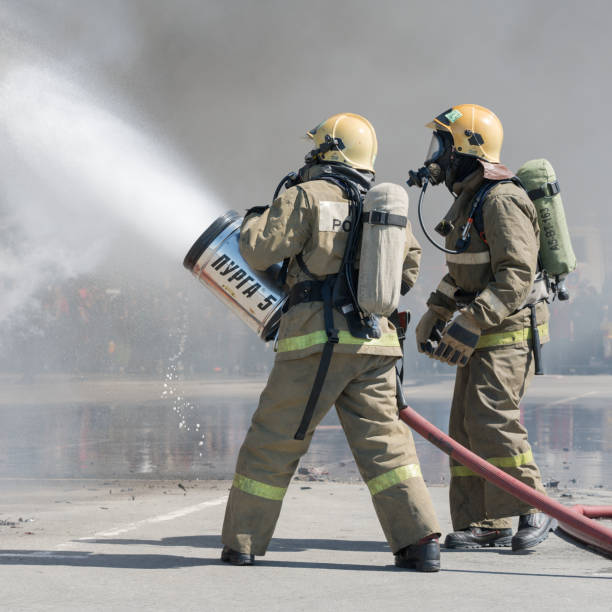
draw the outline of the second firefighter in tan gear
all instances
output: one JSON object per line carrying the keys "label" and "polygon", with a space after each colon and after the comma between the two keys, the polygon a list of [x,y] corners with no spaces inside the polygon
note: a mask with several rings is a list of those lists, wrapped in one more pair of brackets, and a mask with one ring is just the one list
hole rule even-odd
{"label": "second firefighter in tan gear", "polygon": [[[539,247],[539,228],[535,208],[523,189],[510,180],[514,174],[498,162],[503,134],[501,124],[492,112],[476,105],[461,105],[443,113],[427,126],[439,131],[436,137],[451,148],[438,152],[436,159],[425,161],[440,165],[437,170],[456,199],[439,227],[445,229],[447,250],[456,251],[463,231],[470,220],[476,195],[485,193],[481,209],[483,229],[478,231],[472,225],[469,246],[461,252],[446,254],[448,271],[428,300],[428,309],[416,328],[418,350],[436,359],[458,366],[450,418],[449,434],[465,447],[537,490],[543,492],[540,473],[533,457],[526,430],[520,421],[519,404],[534,374],[530,309],[526,304],[534,283]],[[511,517],[521,515],[522,524],[533,520],[525,518],[536,510],[495,487],[451,459],[450,508],[454,532],[447,537],[446,546],[511,545]],[[535,306],[540,342],[548,341],[548,311],[546,303],[542,301]],[[547,536],[539,533],[526,544],[531,546]],[[521,548],[523,543],[515,539],[512,547]],[[486,183],[490,186],[488,192],[480,191]]]}
{"label": "second firefighter in tan gear", "polygon": [[[316,426],[334,404],[360,472],[371,493],[373,504],[388,542],[398,562],[421,563],[403,552],[420,542],[439,535],[440,529],[423,479],[410,430],[397,418],[395,361],[402,355],[395,327],[383,316],[380,320],[380,337],[371,339],[353,337],[343,316],[334,309],[333,319],[339,335],[316,408],[303,440],[293,438],[313,386],[327,337],[322,302],[314,300],[294,304],[281,316],[275,363],[240,452],[227,506],[222,536],[225,560],[238,563],[249,555],[264,555],[272,536],[286,492],[301,456],[307,451]],[[307,172],[301,172],[302,181],[279,196],[268,209],[245,216],[240,237],[241,254],[254,269],[263,269],[288,258],[287,283],[289,288],[312,278],[322,279],[339,271],[348,235],[349,201],[341,187],[324,178],[329,149],[319,159],[311,158]],[[369,187],[376,148],[369,139],[366,156],[353,131],[361,125],[367,138],[371,139],[370,123],[354,114],[343,124],[332,118],[312,131],[316,145],[341,142],[339,161],[332,157],[333,172],[341,172]],[[418,273],[421,250],[408,225],[402,281],[409,287],[413,285]],[[425,564],[425,571],[435,571],[434,566]],[[316,130],[328,131],[326,139]],[[359,145],[355,155],[351,142]]]}

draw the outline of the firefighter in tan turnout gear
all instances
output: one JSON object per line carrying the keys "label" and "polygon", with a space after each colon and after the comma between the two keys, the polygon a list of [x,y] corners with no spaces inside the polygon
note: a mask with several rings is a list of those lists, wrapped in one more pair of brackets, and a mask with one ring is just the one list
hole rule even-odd
{"label": "firefighter in tan turnout gear", "polygon": [[[395,326],[385,317],[372,317],[367,324],[358,321],[350,301],[340,310],[343,279],[353,271],[343,274],[348,244],[356,233],[350,231],[355,218],[351,214],[372,185],[377,144],[374,128],[364,117],[347,113],[333,116],[308,133],[316,147],[306,158],[306,165],[285,184],[289,188],[269,206],[247,210],[241,229],[240,247],[243,257],[254,269],[263,270],[282,260],[289,296],[280,322],[275,363],[240,451],[224,519],[222,561],[238,565],[252,565],[255,555],[264,555],[274,531],[283,499],[301,456],[306,452],[317,424],[334,404],[362,477],[371,492],[373,504],[398,566],[433,572],[439,570],[439,524],[421,473],[411,432],[398,418],[395,363],[402,355]],[[406,233],[403,266],[399,270],[404,291],[413,285],[417,276],[421,251],[404,216],[401,237]],[[394,185],[403,195],[407,204],[407,195],[401,187]]]}
{"label": "firefighter in tan turnout gear", "polygon": [[[417,349],[431,357],[458,367],[450,417],[449,435],[473,452],[542,493],[541,477],[520,418],[519,403],[534,373],[533,329],[542,343],[548,340],[548,312],[545,286],[536,275],[538,265],[539,229],[535,207],[511,171],[499,162],[504,129],[493,111],[477,105],[459,105],[441,114],[426,126],[434,130],[424,169],[411,173],[411,183],[421,186],[426,175],[433,185],[443,182],[457,199],[435,230],[445,236],[447,272],[427,301],[428,309],[416,328]],[[512,545],[513,550],[529,548],[544,540],[555,525],[553,520],[497,488],[451,459],[450,509],[454,531],[446,536],[445,547],[453,548]],[[511,517],[520,515],[517,533],[513,537]]]}

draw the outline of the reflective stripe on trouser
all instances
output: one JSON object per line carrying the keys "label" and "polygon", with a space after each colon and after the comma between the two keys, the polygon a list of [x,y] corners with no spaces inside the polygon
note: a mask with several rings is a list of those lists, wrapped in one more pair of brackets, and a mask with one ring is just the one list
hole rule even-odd
{"label": "reflective stripe on trouser", "polygon": [[[318,366],[320,354],[289,361],[276,361],[239,454],[234,481],[227,505],[222,536],[223,543],[233,549],[257,555],[264,554],[271,538],[281,509],[282,499],[301,457],[308,449],[314,429],[331,407],[335,403],[339,418],[361,474],[371,491],[373,504],[391,549],[396,551],[432,533],[440,532],[434,509],[422,478],[411,431],[399,420],[396,406],[394,357],[369,355],[351,355],[334,353],[318,405],[304,440],[295,440],[293,436],[299,424]],[[347,507],[347,521],[351,510]]]}
{"label": "reflective stripe on trouser", "polygon": [[[457,369],[448,434],[461,444],[536,490],[544,492],[538,467],[534,461],[526,430],[520,422],[519,403],[533,375],[534,368],[532,349],[526,346],[504,346],[486,351],[478,351],[474,353],[465,367]],[[450,510],[454,530],[463,529],[471,525],[479,525],[495,528],[505,528],[513,526],[509,517],[532,512],[533,508],[477,476],[471,475],[468,469],[451,460]]]}
{"label": "reflective stripe on trouser", "polygon": [[[497,467],[502,468],[517,467],[534,462],[533,454],[531,450],[527,451],[527,452],[516,455],[512,455],[504,457],[496,457],[486,458],[486,461]],[[455,465],[451,467],[451,475],[459,477],[476,476],[478,475],[467,467],[462,465]]]}

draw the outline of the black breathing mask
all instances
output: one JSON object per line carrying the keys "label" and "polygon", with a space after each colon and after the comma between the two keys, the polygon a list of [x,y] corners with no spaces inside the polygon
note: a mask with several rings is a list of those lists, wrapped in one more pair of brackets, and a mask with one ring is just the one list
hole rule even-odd
{"label": "black breathing mask", "polygon": [[[473,164],[478,163],[476,159],[457,154],[453,148],[453,142],[451,134],[439,131],[434,131],[430,145],[426,155],[426,159],[423,166],[416,171],[410,170],[407,184],[411,186],[415,185],[422,188],[417,209],[420,225],[427,239],[438,249],[446,253],[453,254],[464,252],[469,244],[469,227],[465,229],[455,249],[449,249],[437,243],[429,234],[425,227],[422,216],[422,205],[425,192],[429,184],[436,185],[443,182],[454,196],[452,188],[456,181],[460,180],[473,170]],[[435,228],[436,232],[443,236],[449,235],[454,228],[452,222],[445,218]]]}
{"label": "black breathing mask", "polygon": [[414,186],[423,187],[423,179],[427,178],[429,183],[435,185],[445,182],[447,173],[452,161],[453,142],[450,134],[439,131],[433,131],[432,138],[425,159],[423,167],[416,171],[410,170],[409,175],[408,186]]}

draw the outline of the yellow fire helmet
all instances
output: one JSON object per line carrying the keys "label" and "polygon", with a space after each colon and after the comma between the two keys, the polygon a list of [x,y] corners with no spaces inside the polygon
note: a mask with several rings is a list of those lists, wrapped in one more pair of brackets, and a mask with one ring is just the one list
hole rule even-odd
{"label": "yellow fire helmet", "polygon": [[307,158],[343,163],[356,169],[374,172],[374,164],[378,148],[376,134],[372,125],[365,117],[351,113],[341,113],[332,116],[307,133],[307,137],[311,138],[317,146]]}
{"label": "yellow fire helmet", "polygon": [[471,104],[464,104],[453,107],[437,116],[434,120],[427,124],[426,127],[451,134],[454,148],[458,153],[476,157],[492,163],[500,163],[500,155],[503,139],[503,127],[498,117],[490,110],[482,106]]}

